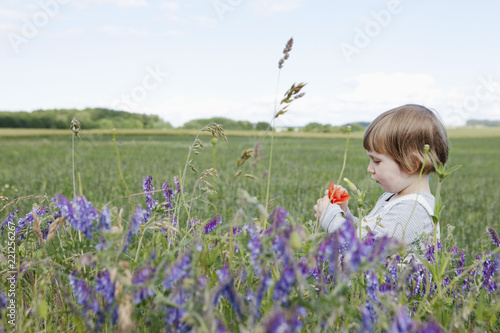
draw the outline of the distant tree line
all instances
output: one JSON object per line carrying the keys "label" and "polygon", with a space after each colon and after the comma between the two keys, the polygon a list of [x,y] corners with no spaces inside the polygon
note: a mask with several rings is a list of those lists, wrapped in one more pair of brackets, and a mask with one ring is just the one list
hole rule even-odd
{"label": "distant tree line", "polygon": [[136,129],[172,128],[171,124],[162,120],[156,115],[148,115],[131,113],[123,111],[118,111],[102,108],[88,108],[83,110],[69,109],[38,110],[30,112],[0,112],[0,127],[5,128],[40,128],[67,129],[72,119],[75,118],[82,124],[82,128],[89,129],[109,129],[113,128]]}
{"label": "distant tree line", "polygon": [[[148,115],[112,110],[104,108],[87,108],[83,110],[69,109],[38,110],[30,112],[4,112],[0,111],[0,128],[37,128],[60,129],[67,129],[72,119],[75,118],[80,121],[83,129],[109,129],[113,128],[128,129],[169,129],[174,127],[169,122],[165,122],[157,115]],[[257,130],[264,131],[272,128],[270,123],[266,122],[262,122],[252,123],[248,121],[239,121],[221,117],[214,117],[212,118],[191,120],[179,128],[198,130],[211,123],[217,123],[221,125],[227,130]],[[311,132],[334,133],[345,133],[348,125],[352,126],[352,131],[363,131],[368,124],[363,122],[336,126],[312,122],[299,129],[300,131]],[[292,127],[288,130],[294,130]]]}
{"label": "distant tree line", "polygon": [[188,129],[200,129],[207,125],[211,123],[217,123],[221,125],[224,129],[229,130],[266,130],[270,128],[270,124],[267,122],[259,122],[255,124],[248,121],[237,121],[230,119],[222,117],[214,117],[207,119],[198,119],[192,120],[184,124],[181,128]]}
{"label": "distant tree line", "polygon": [[353,123],[340,126],[333,126],[329,124],[322,124],[315,122],[313,122],[306,125],[302,130],[305,132],[329,133],[347,133],[347,126],[351,126],[351,131],[353,132],[364,131],[366,127],[367,127],[369,123],[363,122],[357,123]]}
{"label": "distant tree line", "polygon": [[500,126],[500,121],[496,120],[475,120],[471,119],[473,120],[467,120],[466,125],[469,126],[485,126],[489,127]]}

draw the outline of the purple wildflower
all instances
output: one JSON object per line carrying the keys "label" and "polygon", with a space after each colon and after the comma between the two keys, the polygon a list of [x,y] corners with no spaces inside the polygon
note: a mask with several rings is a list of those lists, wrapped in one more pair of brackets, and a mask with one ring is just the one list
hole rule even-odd
{"label": "purple wildflower", "polygon": [[172,203],[173,199],[175,196],[173,189],[170,188],[167,182],[168,181],[165,181],[162,186],[162,188],[163,192],[162,192],[165,199],[165,208],[170,209],[174,208],[173,207]]}
{"label": "purple wildflower", "polygon": [[441,328],[438,323],[431,319],[431,320],[421,327],[418,328],[414,331],[417,333],[442,333],[443,331]]}
{"label": "purple wildflower", "polygon": [[362,306],[360,310],[361,314],[362,326],[359,332],[364,332],[362,333],[368,332],[373,332],[373,325],[375,314],[373,308],[373,307],[369,301],[367,299],[366,304],[366,306]]}
{"label": "purple wildflower", "polygon": [[372,272],[368,272],[364,275],[367,280],[367,286],[366,288],[368,297],[374,302],[377,303],[379,302],[378,296],[379,284],[378,279],[376,274]]}
{"label": "purple wildflower", "polygon": [[154,197],[154,193],[151,192],[155,190],[155,188],[152,183],[153,179],[152,176],[148,175],[143,181],[143,191],[145,192],[146,200],[146,212],[144,215],[143,219],[143,223],[146,223],[149,218],[150,214],[153,209],[158,203],[158,201],[154,200],[153,195]]}
{"label": "purple wildflower", "polygon": [[300,314],[304,312],[300,309],[294,309],[290,311],[291,312],[279,308],[274,310],[267,318],[264,325],[264,332],[301,332],[303,325],[297,317],[296,313]]}
{"label": "purple wildflower", "polygon": [[250,234],[250,239],[247,245],[249,250],[250,250],[250,262],[251,266],[253,266],[255,274],[259,276],[262,271],[261,265],[257,262],[260,255],[262,251],[262,248],[261,243],[258,237],[256,235],[253,239]]}
{"label": "purple wildflower", "polygon": [[[71,207],[70,212],[66,215],[62,212],[63,216],[67,216],[68,219],[70,223],[75,230],[80,231],[88,238],[92,239],[93,222],[98,219],[98,211],[92,207],[91,203],[83,196],[77,196],[73,202],[71,202]],[[67,207],[63,207],[63,209],[67,209]]]}
{"label": "purple wildflower", "polygon": [[189,276],[191,267],[191,258],[189,254],[184,254],[178,261],[166,269],[166,277],[163,282],[163,287],[165,290],[169,290],[181,280]]}
{"label": "purple wildflower", "polygon": [[[165,326],[167,332],[174,332],[185,333],[193,331],[190,326],[183,318],[188,312],[187,311],[177,307],[165,307],[166,315],[164,318]],[[190,296],[189,293],[185,292],[184,290],[180,289],[175,295],[172,301],[180,306],[184,306]]]}
{"label": "purple wildflower", "polygon": [[457,264],[457,269],[456,271],[457,275],[458,275],[462,274],[463,270],[462,268],[464,267],[465,261],[465,256],[466,256],[464,252],[460,252],[460,260]]}
{"label": "purple wildflower", "polygon": [[271,287],[274,283],[269,270],[265,272],[264,272],[262,276],[261,275],[260,283],[257,289],[254,306],[254,315],[257,319],[261,316],[259,311],[263,297],[269,287]]}
{"label": "purple wildflower", "polygon": [[401,308],[396,314],[396,316],[392,322],[391,328],[388,333],[405,333],[411,331],[414,327],[415,325],[412,320],[408,315],[408,312],[406,308]]}
{"label": "purple wildflower", "polygon": [[203,228],[204,235],[212,232],[218,225],[222,224],[222,220],[219,214],[218,213],[216,217],[215,217],[206,224],[205,225]]}
{"label": "purple wildflower", "polygon": [[270,215],[269,217],[271,220],[269,228],[265,231],[265,235],[270,235],[273,231],[277,231],[283,229],[283,228],[286,224],[286,216],[289,214],[283,207],[277,206]]}
{"label": "purple wildflower", "polygon": [[15,210],[14,213],[9,214],[5,220],[1,223],[0,222],[0,226],[2,233],[1,235],[3,236],[3,231],[6,226],[8,227],[10,225],[14,225],[14,218],[15,216],[18,212],[18,210]]}
{"label": "purple wildflower", "polygon": [[490,227],[487,227],[486,230],[490,235],[492,242],[495,246],[500,247],[500,239],[498,235],[494,229]]}
{"label": "purple wildflower", "polygon": [[240,318],[244,315],[243,314],[239,298],[233,284],[234,280],[234,277],[230,275],[227,265],[225,265],[222,269],[217,271],[218,280],[221,284],[217,293],[214,300],[214,306],[218,302],[221,296],[223,296],[227,298],[233,307]]}
{"label": "purple wildflower", "polygon": [[[435,261],[435,256],[434,258],[435,252],[435,244],[429,243],[428,242],[426,253],[425,251],[424,256],[430,263],[434,263]],[[437,244],[437,250],[439,253],[440,249],[441,251],[442,245],[439,241]]]}
{"label": "purple wildflower", "polygon": [[176,189],[176,194],[180,193],[181,189],[181,187],[180,180],[178,176],[173,176]]}
{"label": "purple wildflower", "polygon": [[99,271],[96,279],[95,290],[96,292],[102,294],[103,299],[107,304],[108,308],[113,303],[115,294],[115,287],[113,283],[110,278],[110,274],[107,270]]}
{"label": "purple wildflower", "polygon": [[134,215],[129,225],[129,232],[127,236],[127,240],[123,250],[125,253],[131,240],[133,235],[137,234],[139,231],[141,223],[141,221],[145,213],[143,209],[139,206],[136,210]]}
{"label": "purple wildflower", "polygon": [[386,264],[387,269],[389,274],[385,276],[385,281],[386,283],[395,284],[397,283],[399,279],[398,268],[398,264],[401,260],[401,258],[398,254],[397,256],[390,265],[388,261]]}
{"label": "purple wildflower", "polygon": [[[29,213],[23,218],[19,219],[15,233],[17,237],[24,229],[27,226],[31,226],[34,221],[33,212],[36,211],[37,216],[41,216],[48,212],[48,208],[43,206],[35,210],[36,209],[33,210]],[[24,238],[23,234],[20,238]]]}
{"label": "purple wildflower", "polygon": [[293,269],[293,267],[289,264],[288,260],[284,262],[283,267],[281,278],[277,281],[275,286],[272,299],[275,300],[286,303],[288,300],[288,296],[292,288],[295,281],[295,275]]}
{"label": "purple wildflower", "polygon": [[51,199],[51,201],[54,201],[56,206],[59,210],[60,216],[68,218],[72,215],[72,208],[71,203],[68,198],[65,197],[60,194],[58,194],[58,195]]}
{"label": "purple wildflower", "polygon": [[88,311],[87,310],[91,304],[91,295],[92,291],[83,279],[76,278],[76,271],[69,275],[68,281],[69,279],[69,284],[72,288],[73,293],[76,298],[78,303],[84,307],[84,311]]}
{"label": "purple wildflower", "polygon": [[[132,280],[132,284],[145,284],[154,278],[155,271],[156,271],[154,267],[145,266],[136,271]],[[142,287],[137,290],[133,292],[133,299],[135,304],[139,304],[145,299],[150,296],[152,296],[156,293],[150,288]]]}
{"label": "purple wildflower", "polygon": [[104,233],[105,231],[109,231],[111,228],[111,214],[110,214],[108,206],[104,206],[101,212],[101,217],[100,217],[98,229],[100,230],[100,240],[98,244],[96,247],[97,250],[105,250],[107,247],[105,242]]}

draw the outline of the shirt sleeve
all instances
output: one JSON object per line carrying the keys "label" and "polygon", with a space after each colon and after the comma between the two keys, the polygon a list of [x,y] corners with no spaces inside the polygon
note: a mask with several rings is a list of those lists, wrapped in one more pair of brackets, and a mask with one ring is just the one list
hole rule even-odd
{"label": "shirt sleeve", "polygon": [[343,211],[338,204],[329,204],[321,216],[320,221],[322,228],[327,232],[331,233],[335,231],[346,221],[346,217],[353,220],[357,225],[358,221],[358,218],[354,217],[348,207],[347,212]]}

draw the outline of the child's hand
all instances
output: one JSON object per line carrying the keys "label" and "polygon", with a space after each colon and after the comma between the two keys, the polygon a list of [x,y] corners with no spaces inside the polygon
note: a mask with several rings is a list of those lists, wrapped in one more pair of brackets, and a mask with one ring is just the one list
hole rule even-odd
{"label": "child's hand", "polygon": [[329,199],[327,193],[326,194],[324,197],[317,200],[317,203],[313,208],[315,212],[315,218],[320,219],[325,209],[331,204]]}
{"label": "child's hand", "polygon": [[[347,212],[348,207],[348,203],[350,199],[350,197],[347,192],[345,188],[344,188],[340,185],[336,185],[335,184],[333,188],[332,187],[333,182],[330,186],[329,190],[325,190],[325,195],[328,197],[333,194],[330,192],[335,192],[338,196],[334,199],[335,204],[338,204],[344,212]],[[337,200],[345,200],[341,202],[335,202]]]}

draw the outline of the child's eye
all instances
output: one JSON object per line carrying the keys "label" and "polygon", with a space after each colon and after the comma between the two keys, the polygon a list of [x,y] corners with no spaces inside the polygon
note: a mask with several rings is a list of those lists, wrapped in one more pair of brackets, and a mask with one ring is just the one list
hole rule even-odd
{"label": "child's eye", "polygon": [[382,161],[377,160],[372,161],[376,164],[378,164]]}

